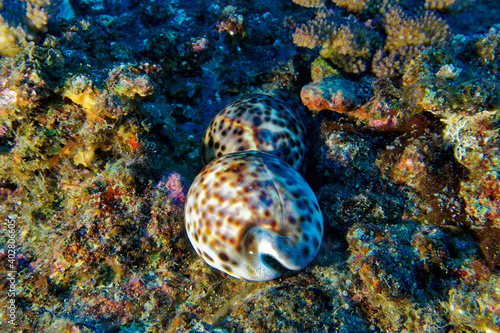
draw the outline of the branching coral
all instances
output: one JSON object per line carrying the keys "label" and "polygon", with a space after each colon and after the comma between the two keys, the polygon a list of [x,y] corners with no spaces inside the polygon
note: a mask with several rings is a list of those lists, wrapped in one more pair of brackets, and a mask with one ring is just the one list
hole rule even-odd
{"label": "branching coral", "polygon": [[444,20],[440,18],[430,11],[426,11],[423,15],[416,17],[409,17],[403,12],[401,8],[396,6],[391,8],[384,16],[384,28],[387,35],[383,51],[379,50],[374,58],[373,65],[373,71],[377,76],[396,75],[400,74],[403,64],[414,55],[428,46],[446,45],[450,37],[450,29]]}
{"label": "branching coral", "polygon": [[399,3],[401,0],[331,0],[338,6],[344,8],[348,11],[352,13],[363,13],[367,12],[371,14],[384,14],[391,7]]}
{"label": "branching coral", "polygon": [[27,2],[26,12],[26,16],[28,20],[28,25],[30,29],[36,32],[40,31],[41,32],[47,32],[47,28],[46,26],[48,22],[49,17],[47,12],[44,6],[50,5],[50,0],[32,0]]}
{"label": "branching coral", "polygon": [[500,279],[497,275],[493,275],[490,279],[479,279],[472,284],[466,284],[462,283],[450,289],[449,294],[448,306],[450,314],[450,320],[453,325],[461,331],[471,331],[494,332],[500,330],[499,319],[500,285]]}
{"label": "branching coral", "polygon": [[0,14],[0,56],[13,56],[19,52],[20,48],[19,44],[19,40],[24,37],[24,33],[21,28],[16,29],[12,27],[6,22],[5,22],[4,18]]}
{"label": "branching coral", "polygon": [[487,64],[492,63],[500,59],[500,24],[496,24],[491,28],[487,34],[485,34],[477,39],[474,44],[476,53],[480,56],[480,62],[483,64]]}
{"label": "branching coral", "polygon": [[454,12],[464,9],[466,7],[471,5],[477,1],[474,0],[425,0],[424,7],[426,9],[437,10],[441,11]]}
{"label": "branching coral", "polygon": [[331,0],[338,6],[346,9],[350,12],[355,13],[359,13],[363,12],[367,10],[371,1],[369,0],[361,0],[357,1],[347,0]]}
{"label": "branching coral", "polygon": [[325,4],[325,0],[291,0],[295,3],[302,6],[312,8],[320,8],[324,6]]}
{"label": "branching coral", "polygon": [[321,46],[320,55],[345,71],[349,73],[354,73],[358,74],[365,71],[374,51],[380,44],[380,38],[378,34],[368,28],[352,17],[343,17],[339,13],[332,10],[318,10],[315,18],[297,28],[293,35],[293,40],[295,44],[302,47],[313,48],[317,46]]}

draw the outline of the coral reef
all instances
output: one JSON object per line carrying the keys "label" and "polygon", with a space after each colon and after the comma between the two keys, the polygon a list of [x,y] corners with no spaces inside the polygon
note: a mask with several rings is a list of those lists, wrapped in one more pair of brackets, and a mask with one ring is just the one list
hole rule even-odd
{"label": "coral reef", "polygon": [[352,1],[342,0],[333,0],[331,1],[340,7],[345,9],[349,12],[357,14],[366,14],[373,15],[384,14],[392,7],[402,2],[404,4],[405,2],[398,0],[356,0]]}
{"label": "coral reef", "polygon": [[500,283],[498,275],[490,278],[481,277],[473,283],[462,283],[456,287],[452,288],[449,292],[450,297],[448,305],[450,312],[450,320],[457,328],[463,330],[486,331],[496,331],[500,329],[499,321],[499,312],[498,305],[500,301],[500,295],[499,291]]}
{"label": "coral reef", "polygon": [[225,32],[229,34],[230,36],[245,37],[247,32],[246,33],[245,21],[244,17],[235,6],[229,6],[225,7],[217,23],[216,27],[216,31],[220,33]]}
{"label": "coral reef", "polygon": [[337,70],[330,64],[324,59],[321,57],[317,57],[311,64],[311,79],[314,81],[327,77],[331,76],[335,76],[339,77],[340,75],[339,71]]}
{"label": "coral reef", "polygon": [[369,7],[371,1],[369,0],[352,1],[340,0],[333,0],[334,3],[338,6],[346,9],[350,12],[355,13],[361,13],[367,10]]}
{"label": "coral reef", "polygon": [[[497,0],[395,0],[273,1],[143,0],[0,0],[0,277],[0,332],[396,332],[474,332],[499,330],[498,288],[500,261],[499,153],[500,97],[500,10]],[[184,218],[187,190],[204,165],[200,157],[204,130],[219,111],[241,95],[262,94],[284,101],[293,115],[300,115],[307,133],[302,137],[307,149],[303,176],[316,196],[324,220],[323,237],[317,256],[303,269],[271,281],[258,283],[235,279],[207,265],[189,243]],[[312,113],[301,101],[301,87],[313,103]],[[316,111],[322,104],[335,111]]]}
{"label": "coral reef", "polygon": [[47,32],[48,15],[47,10],[43,7],[50,5],[50,0],[33,0],[27,1],[26,10],[26,16],[28,20],[28,26],[32,31],[39,32]]}
{"label": "coral reef", "polygon": [[426,9],[454,12],[459,11],[474,4],[477,1],[473,0],[425,0],[424,7]]}
{"label": "coral reef", "polygon": [[142,64],[137,68],[128,64],[126,65],[121,65],[115,68],[110,72],[106,81],[108,88],[118,95],[133,98],[137,95],[141,97],[152,95],[154,92],[154,86],[147,74],[149,64]]}
{"label": "coral reef", "polygon": [[20,45],[19,41],[24,39],[24,35],[25,35],[24,31],[20,28],[16,29],[12,27],[6,22],[5,22],[4,18],[0,15],[0,56],[13,56],[20,51]]}
{"label": "coral reef", "polygon": [[[361,303],[372,315],[381,329],[393,331],[407,330],[412,331],[441,331],[447,321],[448,309],[441,300],[448,299],[447,289],[453,284],[453,276],[446,272],[457,267],[471,265],[467,259],[474,251],[466,247],[475,245],[472,237],[464,235],[451,235],[436,228],[423,227],[419,229],[418,225],[407,220],[404,224],[389,226],[378,226],[358,224],[352,226],[347,236],[350,251],[349,266],[356,278],[350,290],[355,301]],[[430,288],[436,284],[441,288]],[[405,257],[403,261],[397,258],[400,256]]]}
{"label": "coral reef", "polygon": [[448,160],[446,152],[439,147],[435,137],[423,135],[401,143],[399,147],[393,147],[380,153],[375,164],[380,168],[383,176],[389,178],[392,182],[413,188],[416,194],[420,197],[417,206],[421,213],[414,213],[414,218],[418,217],[425,222],[439,225],[446,224],[460,225],[465,221],[464,206],[459,196],[460,180],[465,173],[461,167],[452,161],[446,163],[442,162]]}

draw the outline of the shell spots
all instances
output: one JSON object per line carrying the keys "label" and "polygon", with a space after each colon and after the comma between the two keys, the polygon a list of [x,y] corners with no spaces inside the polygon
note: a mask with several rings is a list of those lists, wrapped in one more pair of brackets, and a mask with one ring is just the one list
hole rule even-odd
{"label": "shell spots", "polygon": [[185,218],[187,235],[196,251],[208,264],[234,277],[257,281],[267,281],[278,277],[288,270],[300,270],[311,262],[319,250],[323,233],[323,218],[315,195],[298,171],[303,172],[306,148],[305,139],[305,127],[299,116],[284,104],[266,95],[250,95],[241,98],[231,103],[213,118],[205,132],[202,147],[202,159],[206,166],[195,179],[189,191],[185,208]]}
{"label": "shell spots", "polygon": [[218,255],[219,259],[223,261],[224,262],[228,262],[229,260],[229,258],[227,254],[223,252],[220,252]]}
{"label": "shell spots", "polygon": [[186,201],[185,212],[186,231],[190,240],[197,252],[211,266],[237,278],[258,281],[265,281],[279,277],[287,270],[300,270],[311,262],[318,252],[323,233],[323,219],[315,195],[303,177],[293,168],[274,155],[264,152],[246,151],[222,156],[208,164],[196,178],[192,184]]}
{"label": "shell spots", "polygon": [[214,159],[229,153],[253,150],[263,151],[273,153],[301,172],[304,170],[306,146],[305,139],[305,127],[299,116],[283,103],[265,95],[256,94],[243,97],[231,103],[215,116],[206,130],[202,144],[202,157],[204,164],[208,163]]}

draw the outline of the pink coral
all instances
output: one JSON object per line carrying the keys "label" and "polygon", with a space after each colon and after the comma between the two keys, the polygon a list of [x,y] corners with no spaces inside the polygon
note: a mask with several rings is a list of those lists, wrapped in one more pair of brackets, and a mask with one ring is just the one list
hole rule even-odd
{"label": "pink coral", "polygon": [[192,52],[196,53],[200,53],[204,52],[208,50],[210,44],[208,39],[204,37],[202,37],[193,40],[190,45],[191,47]]}
{"label": "pink coral", "polygon": [[168,174],[168,176],[163,176],[160,181],[157,185],[157,189],[166,193],[176,207],[179,208],[183,207],[186,198],[187,190],[185,186],[183,185],[184,181],[180,174],[176,173],[177,172],[173,172]]}

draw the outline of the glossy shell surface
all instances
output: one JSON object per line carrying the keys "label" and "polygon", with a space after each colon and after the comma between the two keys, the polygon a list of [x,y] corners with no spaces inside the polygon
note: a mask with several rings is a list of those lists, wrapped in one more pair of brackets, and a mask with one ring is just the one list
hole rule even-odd
{"label": "glossy shell surface", "polygon": [[255,94],[241,97],[228,105],[214,117],[205,132],[202,145],[202,159],[205,164],[228,153],[252,150],[269,152],[279,157],[302,173],[304,169],[306,148],[305,133],[305,127],[299,115],[291,110],[287,105],[267,95]]}
{"label": "glossy shell surface", "polygon": [[256,281],[265,281],[275,279],[290,270],[300,270],[311,262],[316,256],[321,244],[323,232],[323,218],[315,194],[305,180],[295,169],[272,154],[255,151],[227,154],[211,162],[197,176],[189,190],[185,207],[185,218],[187,234],[195,250],[209,265],[234,277]]}

